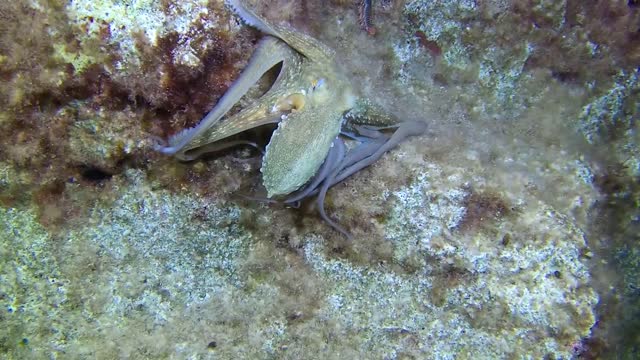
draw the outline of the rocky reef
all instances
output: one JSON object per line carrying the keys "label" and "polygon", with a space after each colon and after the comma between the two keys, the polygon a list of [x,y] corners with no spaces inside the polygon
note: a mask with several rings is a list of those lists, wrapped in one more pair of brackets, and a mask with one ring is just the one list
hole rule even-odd
{"label": "rocky reef", "polygon": [[[25,0],[0,4],[0,129],[3,133],[0,149],[0,352],[3,358],[306,358],[460,359],[471,358],[637,358],[638,340],[640,158],[637,118],[640,111],[638,76],[640,7],[633,1],[592,2],[531,0],[503,1],[391,1],[373,8],[374,35],[359,28],[357,1],[252,1],[257,10],[273,22],[286,22],[332,46],[358,92],[379,102],[399,117],[428,123],[428,134],[407,141],[374,164],[331,189],[325,203],[329,214],[354,234],[350,242],[327,226],[308,202],[295,209],[244,200],[237,195],[258,192],[260,153],[240,146],[186,164],[152,151],[153,138],[164,137],[197,122],[215,104],[244,67],[261,34],[241,24],[222,0],[152,1],[91,1]],[[263,143],[268,131],[249,134]]]}

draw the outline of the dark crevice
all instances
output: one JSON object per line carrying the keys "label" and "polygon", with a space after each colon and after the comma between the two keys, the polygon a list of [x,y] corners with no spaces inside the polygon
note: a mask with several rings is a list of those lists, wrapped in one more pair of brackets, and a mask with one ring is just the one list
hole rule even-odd
{"label": "dark crevice", "polygon": [[581,76],[579,72],[575,71],[552,70],[552,76],[556,79],[560,81],[560,82],[567,83],[579,84],[581,79]]}
{"label": "dark crevice", "polygon": [[105,171],[99,168],[91,166],[82,166],[80,170],[80,174],[83,180],[94,183],[101,183],[109,180],[112,178],[113,174]]}

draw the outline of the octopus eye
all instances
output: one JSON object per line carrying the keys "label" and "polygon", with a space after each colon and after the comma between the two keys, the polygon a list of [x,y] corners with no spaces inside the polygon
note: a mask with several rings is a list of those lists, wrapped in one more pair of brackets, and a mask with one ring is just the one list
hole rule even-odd
{"label": "octopus eye", "polygon": [[274,111],[298,111],[303,109],[306,103],[306,99],[304,95],[300,93],[296,93],[288,96],[283,99],[279,100],[274,107]]}

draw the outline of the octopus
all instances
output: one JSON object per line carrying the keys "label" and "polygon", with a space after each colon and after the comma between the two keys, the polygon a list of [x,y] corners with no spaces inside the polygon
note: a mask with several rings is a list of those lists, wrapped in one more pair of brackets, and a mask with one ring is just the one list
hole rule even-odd
{"label": "octopus", "polygon": [[[286,25],[272,24],[254,12],[239,0],[228,0],[228,5],[242,21],[264,33],[264,38],[259,42],[246,67],[214,107],[195,127],[186,129],[157,144],[155,150],[183,161],[194,160],[202,155],[247,142],[225,140],[234,135],[267,124],[277,124],[265,149],[261,164],[262,183],[267,193],[266,201],[294,205],[305,199],[314,197],[319,214],[332,228],[350,239],[352,235],[326,214],[324,203],[328,189],[373,163],[385,153],[409,137],[423,134],[427,125],[419,121],[401,121],[368,99],[357,97],[350,83],[339,68],[334,51],[319,41]],[[271,87],[254,102],[232,115],[226,116],[231,109],[267,72],[279,64],[280,70]],[[352,145],[346,146],[345,139]]]}

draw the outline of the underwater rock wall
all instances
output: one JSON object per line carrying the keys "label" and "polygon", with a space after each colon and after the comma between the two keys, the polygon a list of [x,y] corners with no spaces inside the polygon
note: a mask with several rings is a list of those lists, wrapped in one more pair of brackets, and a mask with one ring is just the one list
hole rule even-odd
{"label": "underwater rock wall", "polygon": [[[335,49],[359,92],[380,102],[401,118],[424,120],[430,131],[391,151],[379,162],[329,191],[327,211],[355,235],[350,244],[323,223],[312,208],[292,209],[240,201],[235,195],[254,185],[260,164],[245,148],[184,165],[152,151],[153,137],[164,137],[199,121],[243,69],[261,34],[240,24],[221,1],[76,1],[32,0],[0,4],[0,129],[3,133],[0,155],[0,298],[3,307],[0,352],[8,358],[414,358],[418,359],[479,358],[478,348],[489,358],[542,358],[603,357],[615,344],[627,344],[623,353],[632,357],[637,348],[628,341],[639,330],[618,318],[637,316],[638,232],[638,133],[637,36],[638,8],[632,2],[616,1],[595,4],[572,1],[392,1],[374,8],[375,37],[359,29],[356,2],[270,1],[257,4],[267,18],[300,26]],[[617,306],[596,308],[600,298]]]}

